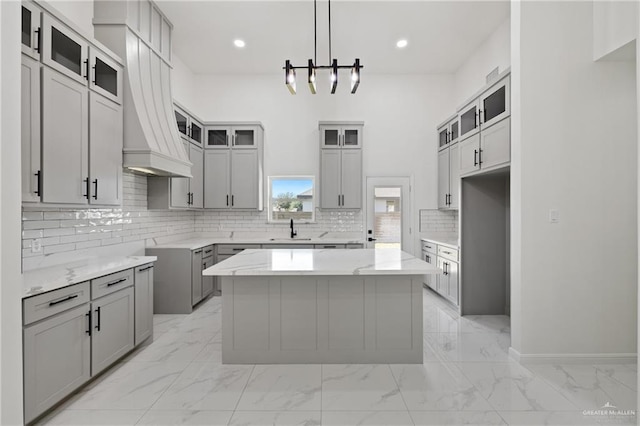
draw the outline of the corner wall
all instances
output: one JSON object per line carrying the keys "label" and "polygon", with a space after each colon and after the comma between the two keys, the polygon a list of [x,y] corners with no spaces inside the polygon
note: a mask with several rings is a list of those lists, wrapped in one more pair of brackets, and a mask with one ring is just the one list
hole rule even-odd
{"label": "corner wall", "polygon": [[[637,168],[637,138],[636,73],[634,64],[629,62],[603,63],[593,61],[593,8],[591,2],[524,2],[512,8],[513,33],[512,56],[513,124],[512,147],[512,287],[513,349],[519,352],[523,361],[548,358],[599,358],[632,357],[636,356],[638,263]],[[548,212],[551,207],[560,211],[560,223],[548,223]]]}

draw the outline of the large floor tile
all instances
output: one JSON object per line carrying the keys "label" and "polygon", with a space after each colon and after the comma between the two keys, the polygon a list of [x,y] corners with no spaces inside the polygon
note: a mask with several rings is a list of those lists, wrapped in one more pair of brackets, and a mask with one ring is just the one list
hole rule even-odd
{"label": "large floor tile", "polygon": [[322,410],[328,410],[407,410],[397,385],[388,365],[351,364],[353,365],[322,365]]}
{"label": "large floor tile", "polygon": [[527,367],[541,377],[558,390],[581,410],[592,410],[599,409],[607,403],[612,404],[623,410],[635,410],[637,405],[637,392],[621,383],[623,381],[630,382],[636,377],[636,373],[628,369],[624,371],[622,366],[609,366],[577,365],[532,365]]}
{"label": "large floor tile", "polygon": [[458,362],[505,362],[509,360],[510,335],[502,333],[425,333],[425,340],[451,361]]}
{"label": "large floor tile", "polygon": [[229,423],[230,426],[264,426],[268,425],[279,426],[321,426],[321,411],[236,411],[233,415]]}
{"label": "large floor tile", "polygon": [[253,411],[267,410],[288,411],[300,410],[305,411],[321,410],[321,365],[257,365],[253,370],[238,405],[236,410]]}
{"label": "large floor tile", "polygon": [[470,410],[491,410],[492,408],[471,383],[454,364],[447,364],[427,363],[423,365],[391,365],[392,372],[397,381],[402,396],[409,410],[453,410],[457,411]]}
{"label": "large floor tile", "polygon": [[207,343],[199,354],[193,359],[193,363],[206,363],[223,364],[221,359],[222,355],[222,350],[221,343]]}
{"label": "large floor tile", "polygon": [[176,362],[189,363],[193,361],[211,339],[212,336],[208,336],[197,333],[185,333],[174,329],[163,334],[156,340],[137,353],[133,359],[137,362]]}
{"label": "large floor tile", "polygon": [[424,309],[423,316],[423,333],[457,333],[459,330],[459,316],[449,310],[430,305]]}
{"label": "large floor tile", "polygon": [[63,410],[46,417],[36,424],[39,425],[58,425],[99,426],[117,426],[136,425],[138,421],[144,414],[145,410]]}
{"label": "large floor tile", "polygon": [[343,426],[347,425],[370,426],[413,426],[414,424],[408,411],[322,411],[322,426]]}
{"label": "large floor tile", "polygon": [[167,410],[159,411],[149,410],[136,425],[142,426],[150,426],[181,425],[204,426],[226,426],[231,418],[233,411],[204,411],[182,410],[173,411]]}
{"label": "large floor tile", "polygon": [[216,313],[195,311],[174,328],[175,331],[185,334],[195,334],[212,336],[220,332],[222,323],[221,313]]}
{"label": "large floor tile", "polygon": [[549,384],[522,366],[514,362],[505,363],[458,363],[459,367],[463,373],[497,411],[572,411],[578,408]]}
{"label": "large floor tile", "polygon": [[154,314],[153,321],[154,333],[163,334],[172,329],[178,326],[189,315],[183,314]]}
{"label": "large floor tile", "polygon": [[187,367],[177,380],[164,393],[153,406],[152,410],[234,410],[246,385],[253,367],[249,365],[217,365],[209,363],[194,363]]}
{"label": "large floor tile", "polygon": [[603,364],[601,365],[595,365],[596,369],[612,379],[622,384],[635,391],[637,391],[638,380],[637,373],[637,364]]}
{"label": "large floor tile", "polygon": [[460,317],[459,324],[459,331],[462,333],[486,333],[490,332],[510,334],[510,317],[503,315],[471,315]]}
{"label": "large floor tile", "polygon": [[496,411],[469,411],[461,412],[439,411],[412,411],[410,414],[416,426],[448,426],[469,425],[482,426],[507,425]]}

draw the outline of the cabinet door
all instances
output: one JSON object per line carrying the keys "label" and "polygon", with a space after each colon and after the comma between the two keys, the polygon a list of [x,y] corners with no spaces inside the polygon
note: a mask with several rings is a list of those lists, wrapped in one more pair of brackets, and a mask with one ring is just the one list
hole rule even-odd
{"label": "cabinet door", "polygon": [[458,262],[447,261],[447,275],[449,284],[448,289],[448,299],[456,305],[459,305],[459,294],[458,271]]}
{"label": "cabinet door", "polygon": [[89,118],[90,135],[89,166],[91,189],[90,203],[105,205],[120,205],[122,201],[122,172],[123,122],[123,113],[122,106],[95,93],[90,93]]}
{"label": "cabinet door", "polygon": [[203,132],[203,126],[197,121],[190,117],[189,124],[189,134],[191,141],[195,143],[200,146],[202,146]]}
{"label": "cabinet door", "polygon": [[361,126],[344,126],[341,130],[341,136],[342,140],[341,144],[342,148],[347,149],[358,149],[362,147],[362,132],[363,130]]}
{"label": "cabinet door", "polygon": [[510,115],[510,78],[507,76],[489,89],[480,98],[480,103],[481,125],[483,130],[488,127],[502,120]]}
{"label": "cabinet door", "polygon": [[449,141],[451,144],[456,143],[458,142],[460,133],[459,130],[459,120],[457,116],[451,123],[450,121],[449,130]]}
{"label": "cabinet door", "polygon": [[178,130],[179,133],[183,138],[188,139],[188,115],[178,108],[174,106],[174,112]]}
{"label": "cabinet door", "polygon": [[192,305],[194,305],[201,301],[203,297],[202,286],[202,249],[199,249],[192,252],[192,271],[191,275],[192,293]]}
{"label": "cabinet door", "polygon": [[341,204],[343,208],[352,209],[362,209],[362,150],[342,150],[341,169],[341,177],[342,195]]}
{"label": "cabinet door", "polygon": [[486,169],[508,164],[510,161],[510,118],[497,123],[490,127],[482,130],[480,134],[481,162],[481,168]]}
{"label": "cabinet door", "polygon": [[[214,278],[216,277],[210,276],[202,276],[202,296],[203,298],[213,293],[214,283]],[[213,257],[208,257],[207,259],[203,260],[202,265],[202,271],[214,265]]]}
{"label": "cabinet door", "polygon": [[478,133],[479,129],[479,123],[478,102],[474,101],[461,110],[458,114],[460,126],[460,140],[463,140],[469,137]]}
{"label": "cabinet door", "polygon": [[43,14],[42,20],[43,22],[43,63],[73,79],[85,85],[88,83],[89,76],[88,42],[66,26],[47,14]]}
{"label": "cabinet door", "polygon": [[479,160],[480,152],[480,135],[477,134],[472,137],[459,142],[459,154],[460,160],[459,173],[461,177],[469,173],[479,170],[480,166]]}
{"label": "cabinet door", "polygon": [[341,206],[341,150],[321,149],[321,181],[320,192],[321,194],[320,207],[325,209],[338,208]]}
{"label": "cabinet door", "polygon": [[145,265],[135,268],[135,285],[134,289],[135,307],[135,322],[134,345],[137,346],[153,334],[153,265]]}
{"label": "cabinet door", "polygon": [[460,173],[459,144],[457,143],[450,146],[449,151],[449,209],[458,209],[459,206]]}
{"label": "cabinet door", "polygon": [[[188,208],[190,205],[190,189],[189,191],[190,178],[171,178],[171,207],[184,208]],[[187,155],[190,155],[190,144],[183,141],[184,148]]]}
{"label": "cabinet door", "polygon": [[192,169],[192,177],[190,180],[189,188],[191,193],[191,208],[203,208],[204,191],[203,184],[204,176],[203,178],[204,158],[203,149],[192,144],[189,144],[190,156],[190,160],[193,164]]}
{"label": "cabinet door", "polygon": [[206,148],[215,148],[228,149],[231,145],[231,128],[224,126],[209,126],[205,129],[206,133]]}
{"label": "cabinet door", "polygon": [[237,126],[233,128],[232,135],[231,145],[233,149],[253,149],[257,148],[257,138],[256,131],[255,127],[251,126]]}
{"label": "cabinet door", "polygon": [[438,144],[439,150],[446,148],[446,147],[449,142],[449,129],[448,125],[438,129]]}
{"label": "cabinet door", "polygon": [[21,40],[22,52],[36,59],[40,59],[41,43],[41,19],[42,13],[32,2],[22,2],[22,25]]}
{"label": "cabinet door", "polygon": [[90,61],[91,67],[90,80],[90,88],[105,97],[119,104],[122,104],[122,90],[123,70],[121,66],[111,59],[96,49],[90,48]]}
{"label": "cabinet door", "polygon": [[205,150],[204,157],[204,179],[206,183],[204,187],[204,208],[226,208],[230,207],[230,187],[229,182],[230,170],[230,150],[227,149],[223,150]]}
{"label": "cabinet door", "polygon": [[258,177],[258,150],[231,150],[231,207],[242,209],[257,209],[259,200]]}
{"label": "cabinet door", "polygon": [[42,198],[43,202],[62,203],[87,204],[89,196],[88,191],[89,184],[88,171],[88,88],[81,84],[53,70],[43,67],[42,72],[42,158],[43,170],[41,178],[42,190]]}
{"label": "cabinet door", "polygon": [[100,298],[92,302],[93,318],[93,329],[91,343],[91,371],[94,376],[112,364],[134,347],[134,287],[129,287]]}
{"label": "cabinet door", "polygon": [[341,136],[340,127],[326,126],[321,126],[320,129],[321,144],[321,148],[340,148],[341,144]]}
{"label": "cabinet door", "polygon": [[450,186],[449,178],[450,178],[450,149],[446,149],[438,152],[438,209],[445,209],[449,207],[448,202],[448,198]]}
{"label": "cabinet door", "polygon": [[21,132],[22,180],[22,200],[36,202],[40,201],[40,163],[41,159],[40,136],[40,81],[41,67],[39,62],[25,55],[22,55],[21,80]]}
{"label": "cabinet door", "polygon": [[72,392],[90,379],[90,338],[89,317],[90,309],[88,303],[24,328],[23,334],[24,354],[24,405],[25,423],[29,422]]}

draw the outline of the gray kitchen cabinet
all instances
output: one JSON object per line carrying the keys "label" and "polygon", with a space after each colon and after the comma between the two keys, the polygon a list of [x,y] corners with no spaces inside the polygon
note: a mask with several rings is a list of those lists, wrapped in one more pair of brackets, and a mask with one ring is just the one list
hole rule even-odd
{"label": "gray kitchen cabinet", "polygon": [[135,328],[134,307],[134,290],[131,286],[92,301],[93,325],[91,344],[91,372],[93,376],[99,373],[112,364],[134,347],[134,332]]}
{"label": "gray kitchen cabinet", "polygon": [[450,145],[449,149],[449,209],[457,210],[459,207],[460,181],[460,163],[459,159],[460,149],[460,144],[456,144]]}
{"label": "gray kitchen cabinet", "polygon": [[123,68],[115,61],[94,47],[90,47],[89,52],[89,62],[90,66],[89,73],[89,88],[93,91],[110,100],[118,104],[122,105],[123,79]]}
{"label": "gray kitchen cabinet", "polygon": [[438,152],[438,209],[448,209],[448,203],[450,184],[449,171],[450,173],[450,153],[448,148]]}
{"label": "gray kitchen cabinet", "polygon": [[202,122],[196,118],[183,107],[174,102],[174,111],[178,130],[182,138],[188,142],[190,142],[202,147],[204,135]]}
{"label": "gray kitchen cabinet", "polygon": [[153,335],[153,263],[135,268],[134,279],[135,322],[134,345],[137,346],[144,341]]}
{"label": "gray kitchen cabinet", "polygon": [[460,159],[459,166],[460,175],[463,176],[480,170],[480,164],[478,160],[478,156],[480,151],[480,135],[477,134],[460,142]]}
{"label": "gray kitchen cabinet", "polygon": [[89,139],[88,123],[89,125],[88,90],[86,85],[44,66],[42,73],[42,159],[43,173],[41,177],[42,202],[77,204],[87,204],[89,200]]}
{"label": "gray kitchen cabinet", "polygon": [[488,128],[497,123],[510,116],[510,77],[507,75],[487,89],[479,98],[479,103],[481,123],[481,131]]}
{"label": "gray kitchen cabinet", "polygon": [[203,296],[202,287],[202,269],[203,261],[202,263],[203,256],[202,258],[203,248],[192,251],[191,262],[191,266],[192,270],[191,275],[191,289],[192,305],[195,305],[202,300]]}
{"label": "gray kitchen cabinet", "polygon": [[221,209],[263,210],[263,129],[261,123],[250,123],[220,124],[206,123],[205,128],[206,139],[204,159],[204,208]]}
{"label": "gray kitchen cabinet", "polygon": [[438,257],[438,267],[443,270],[442,274],[438,276],[438,292],[444,297],[457,306],[459,305],[458,263],[444,258]]}
{"label": "gray kitchen cabinet", "polygon": [[22,22],[21,41],[22,53],[39,60],[41,52],[41,37],[40,39],[42,11],[32,2],[30,1],[22,1]]}
{"label": "gray kitchen cabinet", "polygon": [[81,305],[25,327],[23,331],[24,387],[24,417],[25,423],[30,422],[57,403],[90,379],[91,344],[89,315],[90,311],[89,302]]}
{"label": "gray kitchen cabinet", "polygon": [[[41,67],[40,62],[28,56],[23,54],[21,70],[21,147],[22,169],[21,175],[22,189],[22,201],[29,202],[40,202],[40,167],[41,157],[40,134],[40,97]],[[25,10],[23,5],[23,15]]]}
{"label": "gray kitchen cabinet", "polygon": [[74,80],[86,86],[89,79],[89,42],[52,16],[44,12],[42,19],[42,60],[44,64]]}
{"label": "gray kitchen cabinet", "polygon": [[[203,298],[207,297],[214,292],[215,277],[211,276],[202,276],[202,292]],[[210,256],[203,259],[202,264],[202,271],[214,265],[214,256]]]}
{"label": "gray kitchen cabinet", "polygon": [[192,178],[181,177],[177,178],[159,177],[149,177],[147,180],[147,195],[148,199],[147,203],[149,209],[198,209],[203,207],[204,190],[203,189],[203,180],[204,154],[202,148],[183,140],[183,146],[192,164],[191,172]]}
{"label": "gray kitchen cabinet", "polygon": [[121,105],[96,93],[91,92],[89,96],[89,178],[91,186],[90,203],[104,205],[120,205],[122,201],[122,171],[123,111]]}
{"label": "gray kitchen cabinet", "polygon": [[191,194],[190,205],[191,208],[203,208],[204,204],[204,191],[203,187],[204,183],[204,176],[203,172],[204,164],[204,152],[202,148],[193,144],[189,144],[189,152],[190,160],[193,164],[192,169],[192,178],[189,179],[189,190]]}
{"label": "gray kitchen cabinet", "polygon": [[459,136],[459,119],[457,115],[456,115],[448,119],[437,128],[438,134],[438,145],[439,151],[448,147],[448,146],[458,142]]}
{"label": "gray kitchen cabinet", "polygon": [[[433,266],[437,266],[437,245],[431,242],[422,241],[422,259],[426,262]],[[435,291],[438,291],[438,278],[434,275],[428,274],[424,276],[424,284],[426,285]]]}
{"label": "gray kitchen cabinet", "polygon": [[456,115],[451,117],[441,124],[438,129],[438,200],[437,204],[439,209],[458,209],[459,187],[459,146],[458,142],[459,138],[459,117]]}
{"label": "gray kitchen cabinet", "polygon": [[320,143],[321,152],[320,157],[321,161],[320,170],[320,208],[327,209],[362,209],[362,139],[363,123],[344,124],[321,122],[319,126],[321,138]]}

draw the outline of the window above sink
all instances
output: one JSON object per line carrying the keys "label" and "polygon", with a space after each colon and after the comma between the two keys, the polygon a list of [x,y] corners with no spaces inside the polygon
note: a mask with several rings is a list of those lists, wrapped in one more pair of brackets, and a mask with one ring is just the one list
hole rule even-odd
{"label": "window above sink", "polygon": [[312,176],[270,176],[268,180],[268,198],[269,202],[268,209],[268,221],[272,223],[280,223],[289,222],[292,218],[295,223],[310,223],[315,222],[315,208],[316,204],[315,197],[315,178]]}

